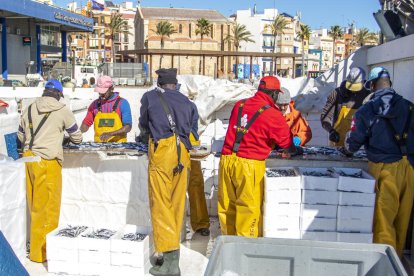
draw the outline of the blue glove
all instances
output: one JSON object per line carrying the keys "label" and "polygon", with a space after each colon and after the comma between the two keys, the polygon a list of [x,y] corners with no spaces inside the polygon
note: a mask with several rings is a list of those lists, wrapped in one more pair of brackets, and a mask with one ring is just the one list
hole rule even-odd
{"label": "blue glove", "polygon": [[293,139],[293,142],[295,146],[300,146],[301,142],[301,139],[297,136],[296,135]]}

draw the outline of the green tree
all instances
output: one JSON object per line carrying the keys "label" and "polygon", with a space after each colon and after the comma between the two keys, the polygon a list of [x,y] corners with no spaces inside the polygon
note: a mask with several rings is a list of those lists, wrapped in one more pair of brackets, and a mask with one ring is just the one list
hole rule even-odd
{"label": "green tree", "polygon": [[[210,35],[210,34],[212,30],[212,25],[208,20],[204,18],[201,18],[197,20],[196,27],[197,27],[195,31],[196,35],[200,35],[201,39],[200,47],[200,51],[202,51],[203,42],[203,38],[206,36]],[[202,63],[202,59],[200,56],[199,69],[199,74],[201,74]]]}
{"label": "green tree", "polygon": [[356,33],[355,37],[355,41],[359,46],[363,46],[369,42],[376,41],[377,43],[378,38],[377,34],[370,32],[368,28],[362,28]]}
{"label": "green tree", "polygon": [[[156,26],[156,30],[152,30],[155,34],[161,37],[160,40],[160,45],[161,49],[164,49],[165,43],[165,37],[169,37],[173,34],[178,32],[177,31],[170,22],[166,21],[160,21]],[[161,68],[162,65],[163,55],[161,55],[159,64],[159,68]]]}
{"label": "green tree", "polygon": [[131,34],[129,31],[130,27],[128,26],[128,22],[121,16],[123,15],[119,13],[115,13],[111,15],[111,19],[109,25],[108,24],[109,32],[109,37],[111,41],[112,55],[113,63],[117,62],[116,61],[116,51],[114,45],[114,40],[116,35],[122,34],[127,35]]}
{"label": "green tree", "polygon": [[[251,39],[252,35],[251,32],[247,30],[245,25],[240,24],[236,23],[236,25],[233,25],[232,31],[230,35],[229,33],[225,39],[226,42],[230,42],[233,43],[235,51],[238,52],[240,45],[241,42],[246,42],[246,43],[255,41]],[[237,66],[239,62],[239,58],[237,55],[236,57],[236,66]]]}
{"label": "green tree", "polygon": [[301,23],[300,28],[300,29],[297,34],[297,38],[301,40],[302,44],[302,75],[306,74],[304,69],[305,67],[305,41],[308,41],[308,45],[311,32],[310,27],[307,25],[302,25]]}
{"label": "green tree", "polygon": [[343,33],[342,28],[338,25],[334,25],[336,26],[331,26],[329,33],[333,40],[333,52],[332,65],[333,67],[335,63],[336,51],[336,44],[337,40],[342,38],[344,34]]}
{"label": "green tree", "polygon": [[[273,36],[273,53],[276,53],[277,45],[277,36],[281,34],[284,34],[284,31],[289,23],[284,16],[280,15],[278,15],[271,24],[267,25],[266,28],[270,28]],[[278,59],[274,58],[274,71],[275,76],[277,73],[276,63]]]}

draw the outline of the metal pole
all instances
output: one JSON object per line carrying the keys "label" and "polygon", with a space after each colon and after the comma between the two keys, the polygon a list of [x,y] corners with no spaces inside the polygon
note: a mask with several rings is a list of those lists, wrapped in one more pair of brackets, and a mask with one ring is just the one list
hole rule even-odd
{"label": "metal pole", "polygon": [[250,56],[250,79],[253,79],[253,56]]}
{"label": "metal pole", "polygon": [[41,30],[40,25],[36,25],[36,35],[37,49],[36,53],[37,69],[37,73],[40,74],[41,74]]}
{"label": "metal pole", "polygon": [[149,68],[150,66],[149,71],[150,83],[152,83],[152,77],[153,63],[152,55],[150,53],[150,64]]}
{"label": "metal pole", "polygon": [[203,71],[202,72],[204,76],[205,74],[205,55],[203,55]]}
{"label": "metal pole", "polygon": [[62,52],[62,62],[67,62],[67,32],[65,31],[61,31],[61,36]]}
{"label": "metal pole", "polygon": [[1,47],[2,67],[2,77],[7,80],[8,76],[7,56],[7,33],[6,29],[7,27],[6,22],[6,18],[0,18],[0,23],[2,26],[2,30],[1,39],[2,37]]}
{"label": "metal pole", "polygon": [[174,55],[171,55],[171,67],[174,68]]}

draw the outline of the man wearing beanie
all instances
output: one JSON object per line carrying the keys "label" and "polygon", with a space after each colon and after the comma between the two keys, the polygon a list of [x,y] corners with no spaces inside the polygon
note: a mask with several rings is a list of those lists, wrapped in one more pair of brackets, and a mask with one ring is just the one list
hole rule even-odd
{"label": "man wearing beanie", "polygon": [[371,92],[364,87],[365,77],[365,72],[362,68],[357,67],[352,68],[346,80],[341,83],[340,87],[336,88],[329,96],[325,106],[321,114],[321,122],[322,126],[329,134],[329,139],[332,146],[342,147],[344,146],[345,136],[350,129],[352,117],[355,113],[362,105],[364,100]]}
{"label": "man wearing beanie", "polygon": [[311,140],[312,136],[312,132],[306,120],[302,116],[300,112],[294,108],[294,102],[291,98],[289,89],[282,88],[283,93],[280,93],[276,104],[279,108],[283,115],[292,133],[293,137],[293,142],[295,146],[303,146],[307,144]]}
{"label": "man wearing beanie", "polygon": [[154,241],[156,251],[163,254],[163,260],[162,265],[156,265],[149,271],[153,275],[180,275],[179,261],[180,235],[183,219],[186,193],[190,167],[190,156],[189,151],[192,147],[189,138],[193,122],[196,115],[192,104],[188,98],[177,90],[177,69],[161,69],[157,71],[158,77],[157,88],[145,93],[141,100],[139,126],[142,138],[149,134],[149,148],[148,152],[149,162],[149,195]]}
{"label": "man wearing beanie", "polygon": [[78,144],[82,142],[82,134],[78,127],[74,116],[72,112],[66,105],[59,101],[63,96],[63,88],[61,83],[57,80],[51,80],[46,83],[42,97],[39,98],[23,112],[18,132],[18,137],[23,147],[23,156],[38,156],[41,158],[40,162],[34,162],[26,163],[26,183],[28,207],[30,212],[31,221],[30,230],[30,250],[29,259],[34,262],[46,262],[46,235],[58,226],[60,211],[62,184],[62,174],[63,150],[62,145],[64,137],[64,132],[69,133],[69,139],[74,143]]}

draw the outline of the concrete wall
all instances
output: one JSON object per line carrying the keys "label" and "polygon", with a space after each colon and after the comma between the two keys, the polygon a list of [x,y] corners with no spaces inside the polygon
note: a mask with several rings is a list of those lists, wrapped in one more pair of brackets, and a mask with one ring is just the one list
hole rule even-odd
{"label": "concrete wall", "polygon": [[413,76],[414,68],[414,35],[410,35],[384,44],[376,47],[370,48],[367,53],[367,65],[371,68],[378,66],[382,66],[388,69],[390,72],[395,90],[400,94],[409,100],[414,101],[414,80]]}

